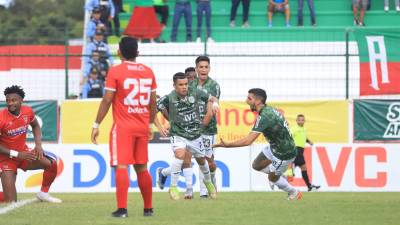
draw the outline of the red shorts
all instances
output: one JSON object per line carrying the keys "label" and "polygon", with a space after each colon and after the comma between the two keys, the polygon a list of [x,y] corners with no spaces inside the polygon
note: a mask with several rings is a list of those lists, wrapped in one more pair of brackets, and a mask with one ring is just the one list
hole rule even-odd
{"label": "red shorts", "polygon": [[12,171],[17,172],[17,170],[18,168],[24,170],[25,172],[29,163],[27,160],[20,160],[14,159],[8,158],[10,159],[4,159],[1,161],[0,162],[0,172],[5,171]]}
{"label": "red shorts", "polygon": [[[17,172],[17,170],[18,168],[23,170],[26,171],[29,163],[27,160],[23,160],[12,158],[7,158],[4,157],[0,158],[0,172],[3,171],[8,171],[6,170]],[[30,151],[31,149],[27,146],[24,147],[26,148],[22,151]]]}
{"label": "red shorts", "polygon": [[110,152],[110,165],[113,166],[119,165],[140,164],[144,164],[148,162],[148,136],[136,136],[134,134],[127,132],[122,129],[118,129],[115,123],[112,127],[110,134],[109,148]]}

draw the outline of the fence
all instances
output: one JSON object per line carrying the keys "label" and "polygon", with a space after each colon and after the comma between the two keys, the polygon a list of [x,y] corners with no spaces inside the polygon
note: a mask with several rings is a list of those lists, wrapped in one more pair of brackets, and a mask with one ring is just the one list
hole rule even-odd
{"label": "fence", "polygon": [[[172,75],[178,71],[183,71],[186,67],[193,66],[196,56],[206,54],[211,58],[211,71],[210,76],[220,83],[222,91],[222,98],[229,100],[242,100],[249,88],[260,87],[267,90],[269,100],[340,99],[351,99],[359,97],[359,62],[357,45],[353,37],[353,29],[294,28],[288,29],[283,28],[270,31],[259,30],[259,35],[249,34],[248,38],[244,37],[242,32],[238,38],[247,42],[184,43],[142,43],[139,47],[140,54],[138,61],[150,66],[156,74],[160,94],[167,94],[172,88]],[[66,40],[64,45],[50,46],[0,46],[0,89],[11,84],[20,84],[28,90],[27,100],[49,99],[65,99],[74,95],[79,95],[82,77],[81,66],[81,58],[86,56],[82,55],[82,46],[70,46]],[[117,44],[111,44],[112,53],[116,54]],[[227,36],[234,35],[233,31],[226,31]]]}

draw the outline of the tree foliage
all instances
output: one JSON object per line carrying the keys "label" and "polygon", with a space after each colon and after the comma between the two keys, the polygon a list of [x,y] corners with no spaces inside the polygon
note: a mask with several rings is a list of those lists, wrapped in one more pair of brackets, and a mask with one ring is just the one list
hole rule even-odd
{"label": "tree foliage", "polygon": [[7,9],[0,7],[0,45],[21,44],[61,44],[65,43],[66,38],[81,38],[83,33],[84,1],[80,0],[15,0],[13,5]]}

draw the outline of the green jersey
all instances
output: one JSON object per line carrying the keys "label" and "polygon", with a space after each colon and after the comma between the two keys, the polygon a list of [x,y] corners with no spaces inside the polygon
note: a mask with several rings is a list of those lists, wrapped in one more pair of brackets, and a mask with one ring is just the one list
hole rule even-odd
{"label": "green jersey", "polygon": [[287,123],[282,115],[274,108],[270,106],[264,106],[259,113],[253,128],[252,131],[262,133],[269,142],[270,144],[272,153],[278,158],[282,160],[286,160],[294,158],[296,156],[297,152],[294,141],[292,137]]}
{"label": "green jersey", "polygon": [[201,90],[197,89],[189,88],[188,95],[183,98],[179,97],[175,91],[175,90],[169,94],[163,97],[158,100],[157,105],[158,111],[166,110],[168,114],[168,119],[170,123],[170,135],[183,137],[190,140],[193,140],[201,136],[201,127],[202,121],[200,117],[199,106],[200,102],[208,102],[210,95]]}
{"label": "green jersey", "polygon": [[[197,88],[202,90],[209,94],[210,94],[218,99],[220,98],[220,87],[218,83],[214,80],[209,77],[206,81],[202,87],[199,83],[199,79],[197,78],[190,83],[190,87],[193,88]],[[202,130],[202,134],[210,135],[214,135],[217,134],[217,123],[216,116],[212,116],[214,117],[211,119],[209,124]],[[201,119],[203,119],[207,111],[207,102],[201,102],[199,103],[200,111],[200,115]]]}

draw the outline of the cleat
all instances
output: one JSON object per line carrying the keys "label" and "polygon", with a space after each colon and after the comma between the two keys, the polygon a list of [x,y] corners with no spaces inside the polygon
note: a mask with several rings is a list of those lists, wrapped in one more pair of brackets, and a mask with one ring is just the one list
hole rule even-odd
{"label": "cleat", "polygon": [[169,194],[171,199],[174,200],[179,200],[180,198],[180,194],[178,188],[175,186],[171,186],[169,190]]}
{"label": "cleat", "polygon": [[204,195],[200,195],[200,199],[205,199],[203,200],[208,199],[208,195],[206,194]]}
{"label": "cleat", "polygon": [[124,218],[128,217],[127,209],[125,208],[118,208],[116,211],[112,212],[112,217]]}
{"label": "cleat", "polygon": [[153,208],[148,208],[146,209],[145,207],[143,215],[144,216],[146,217],[153,216],[154,213]]}
{"label": "cleat", "polygon": [[308,188],[308,192],[312,191],[312,189],[318,190],[320,187],[320,185],[310,185]]}
{"label": "cleat", "polygon": [[193,199],[193,189],[191,188],[189,189],[187,189],[184,196],[184,199],[189,199],[187,200]]}
{"label": "cleat", "polygon": [[204,183],[207,189],[209,195],[211,199],[216,199],[217,197],[216,189],[215,188],[212,182],[208,182],[204,181]]}
{"label": "cleat", "polygon": [[301,200],[302,198],[302,192],[298,191],[297,191],[293,194],[288,194],[288,198],[286,199],[291,200]]}
{"label": "cleat", "polygon": [[165,185],[166,179],[167,181],[167,176],[166,176],[162,174],[162,169],[164,168],[157,168],[157,183],[160,189],[163,190]]}
{"label": "cleat", "polygon": [[43,201],[41,202],[57,203],[62,203],[62,200],[51,196],[47,193],[43,192],[38,192],[36,196],[38,200]]}

